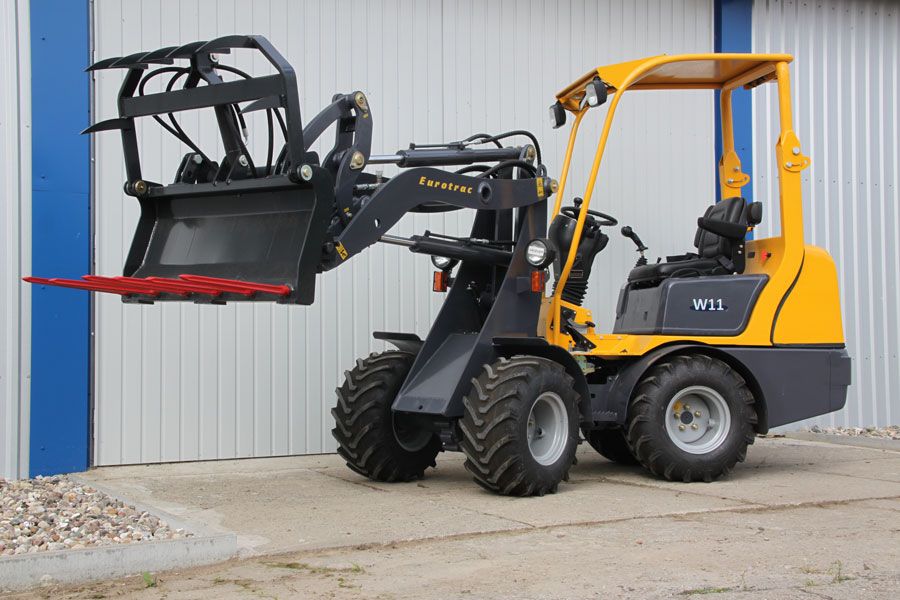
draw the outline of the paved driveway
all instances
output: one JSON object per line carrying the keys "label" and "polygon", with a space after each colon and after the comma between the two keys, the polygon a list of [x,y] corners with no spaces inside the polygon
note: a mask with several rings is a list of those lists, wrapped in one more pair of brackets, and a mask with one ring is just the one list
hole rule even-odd
{"label": "paved driveway", "polygon": [[866,448],[781,438],[757,440],[747,459],[728,479],[710,484],[669,483],[656,480],[641,470],[613,465],[583,445],[571,481],[555,495],[529,499],[504,498],[487,493],[469,480],[458,454],[443,454],[425,481],[408,484],[375,484],[350,472],[335,455],[99,469],[84,475],[99,486],[146,505],[152,505],[205,528],[236,532],[243,557],[221,565],[66,589],[50,588],[33,595],[46,597],[225,598],[646,598],[650,597],[773,598],[900,598],[900,447]]}

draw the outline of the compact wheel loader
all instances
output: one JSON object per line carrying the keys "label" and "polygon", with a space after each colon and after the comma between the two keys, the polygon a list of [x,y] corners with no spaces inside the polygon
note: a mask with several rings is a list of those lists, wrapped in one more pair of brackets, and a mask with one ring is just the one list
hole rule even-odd
{"label": "compact wheel loader", "polygon": [[[117,117],[93,125],[86,132],[120,131],[125,155],[125,194],[136,198],[142,211],[122,277],[86,276],[80,280],[28,278],[30,282],[119,294],[125,303],[262,301],[306,305],[314,302],[315,274],[341,266],[374,243],[396,244],[432,257],[434,291],[447,295],[426,339],[407,332],[374,332],[396,349],[360,358],[337,391],[334,435],[350,469],[377,481],[407,481],[421,477],[442,450],[461,450],[474,480],[491,491],[514,496],[544,495],[566,480],[582,435],[603,456],[620,463],[639,463],[657,476],[679,481],[710,481],[733,470],[757,435],[775,427],[842,408],[850,380],[850,360],[845,352],[835,265],[825,250],[804,244],[800,177],[809,162],[791,125],[788,55],[698,54],[653,57],[594,69],[558,93],[549,113],[555,128],[573,120],[559,182],[548,176],[537,138],[525,131],[475,135],[445,144],[417,145],[384,156],[370,153],[374,113],[362,91],[335,95],[330,105],[303,125],[294,70],[267,40],[258,36],[234,36],[99,61],[89,69],[124,69]],[[691,250],[650,263],[644,256],[648,249],[631,226],[620,230],[641,256],[626,278],[601,284],[622,286],[611,333],[600,332],[584,302],[594,259],[607,246],[616,218],[592,208],[594,188],[617,106],[628,91],[718,89],[722,121],[721,198],[699,216]],[[777,85],[781,129],[775,152],[779,183],[780,233],[774,237],[747,239],[764,217],[761,204],[740,196],[748,180],[733,146],[731,91],[771,83]],[[142,174],[134,121],[150,116],[188,147],[169,183],[150,182]],[[611,97],[587,185],[580,198],[569,198],[566,184],[579,125]],[[388,233],[405,213],[462,210],[476,211],[469,236],[459,237],[430,232],[406,238]],[[212,107],[224,151],[213,157],[192,141],[176,119],[179,112]],[[250,156],[244,137],[247,113],[265,110],[269,144],[265,163]],[[219,61],[236,51],[258,51],[276,73],[254,77]],[[334,145],[323,157],[310,150],[312,143],[334,124]],[[390,178],[366,170],[387,163],[400,169]],[[147,81],[167,77],[166,90],[148,94]],[[285,144],[275,153],[275,136],[280,132]]]}

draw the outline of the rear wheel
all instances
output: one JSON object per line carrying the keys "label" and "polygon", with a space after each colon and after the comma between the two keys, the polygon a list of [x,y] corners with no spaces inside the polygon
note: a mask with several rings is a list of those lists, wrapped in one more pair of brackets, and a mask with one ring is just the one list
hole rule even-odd
{"label": "rear wheel", "polygon": [[542,495],[556,491],[560,481],[568,478],[568,471],[574,461],[578,438],[578,395],[573,388],[573,380],[557,362],[531,356],[517,356],[509,359],[503,358],[485,368],[483,373],[473,381],[473,387],[464,400],[465,412],[459,423],[461,434],[461,447],[466,456],[466,466],[479,484],[488,489],[505,495],[520,496]]}
{"label": "rear wheel", "polygon": [[670,357],[651,369],[639,383],[629,409],[627,439],[637,459],[653,473],[669,480],[696,481],[710,481],[731,471],[736,463],[745,460],[747,448],[755,439],[754,427],[757,421],[753,396],[742,377],[724,362],[704,355]]}
{"label": "rear wheel", "polygon": [[432,432],[418,427],[402,415],[395,414],[390,408],[413,363],[414,355],[398,351],[386,351],[357,361],[356,367],[347,373],[343,385],[337,389],[337,406],[331,411],[336,425],[332,432],[339,445],[337,450],[352,470],[371,479],[385,482],[408,481],[421,478],[426,468],[435,466],[435,457],[442,448],[439,438]]}
{"label": "rear wheel", "polygon": [[630,465],[639,464],[631,450],[626,439],[625,432],[622,428],[616,427],[617,428],[599,429],[584,432],[585,438],[594,450],[609,460],[624,465]]}

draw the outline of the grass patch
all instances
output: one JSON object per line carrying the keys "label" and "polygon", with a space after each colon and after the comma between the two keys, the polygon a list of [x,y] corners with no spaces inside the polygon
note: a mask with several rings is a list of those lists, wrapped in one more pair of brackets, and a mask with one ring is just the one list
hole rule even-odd
{"label": "grass patch", "polygon": [[302,571],[310,574],[328,576],[343,574],[361,574],[366,572],[360,565],[354,563],[351,567],[340,568],[324,567],[316,566],[301,562],[267,562],[266,565],[275,568]]}
{"label": "grass patch", "polygon": [[804,566],[800,568],[800,571],[805,574],[821,574],[822,572],[821,570],[814,567],[808,566]]}
{"label": "grass patch", "polygon": [[704,595],[724,593],[735,590],[734,588],[728,587],[720,587],[706,586],[708,587],[696,588],[682,591],[679,595],[685,596],[700,595]]}
{"label": "grass patch", "polygon": [[839,560],[832,563],[831,568],[829,571],[832,576],[832,583],[841,583],[847,581],[853,580],[855,577],[844,575],[843,572],[843,567],[842,562]]}
{"label": "grass patch", "polygon": [[141,576],[144,584],[144,588],[153,588],[157,587],[158,582],[157,578],[153,575],[147,572],[143,572]]}
{"label": "grass patch", "polygon": [[216,585],[232,585],[241,588],[246,592],[265,599],[272,600],[277,600],[277,597],[266,594],[261,590],[257,588],[252,580],[246,579],[225,578],[221,577],[216,577],[211,581]]}

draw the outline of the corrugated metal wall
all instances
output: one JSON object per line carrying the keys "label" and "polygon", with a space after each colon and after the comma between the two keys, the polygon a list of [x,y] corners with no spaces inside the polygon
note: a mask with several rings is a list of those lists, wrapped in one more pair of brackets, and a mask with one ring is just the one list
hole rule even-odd
{"label": "corrugated metal wall", "polygon": [[14,478],[27,475],[29,358],[30,296],[20,279],[22,275],[30,273],[30,206],[31,172],[29,127],[30,113],[28,0],[0,3],[0,81],[4,82],[4,89],[0,96],[0,349],[0,477]]}
{"label": "corrugated metal wall", "polygon": [[[893,1],[871,2],[849,0],[808,2],[768,0],[755,2],[753,19],[755,51],[789,52],[796,57],[791,69],[795,128],[813,164],[803,172],[806,242],[826,248],[836,260],[842,293],[843,322],[849,351],[853,358],[853,383],[845,410],[813,421],[821,424],[862,426],[896,424],[900,418],[900,288],[900,157],[898,153],[900,36],[900,3]],[[769,227],[777,227],[777,194],[774,157],[778,118],[775,86],[766,86],[764,93],[755,95],[754,116],[755,179],[756,199],[764,201]]]}
{"label": "corrugated metal wall", "polygon": [[[408,0],[333,1],[155,1],[95,0],[96,56],[113,56],[232,33],[266,34],[296,67],[305,118],[309,118],[336,93],[362,89],[369,97],[375,119],[374,152],[391,153],[413,141],[421,143],[459,139],[475,132],[530,128],[542,139],[550,172],[557,176],[567,134],[547,127],[545,113],[555,91],[593,66],[647,55],[712,50],[712,1],[505,1],[451,0],[423,2]],[[124,307],[114,298],[101,295],[96,302],[95,454],[97,465],[324,452],[333,450],[329,409],[342,373],[356,358],[382,346],[371,341],[371,330],[426,332],[443,297],[430,293],[430,261],[394,247],[377,246],[353,260],[352,264],[320,278],[317,304],[310,308],[256,305]],[[690,92],[677,95],[637,94],[622,105],[607,154],[595,206],[633,224],[655,254],[683,252],[691,244],[696,218],[713,199],[712,94]],[[136,201],[122,195],[123,170],[118,135],[105,133],[96,139],[96,273],[118,274],[138,215]],[[611,276],[612,285],[596,285],[588,300],[600,322],[610,326],[616,294],[636,256],[630,241],[616,237],[598,261],[595,279]],[[168,180],[184,149],[147,121],[140,132],[147,177]],[[406,218],[393,232],[407,236],[427,229],[461,233],[472,216],[455,213],[444,216]],[[569,201],[583,187],[599,129],[597,120],[584,126]],[[112,117],[121,74],[101,72],[96,79],[95,103],[97,119]],[[192,117],[183,122],[203,145],[215,143],[212,125]],[[240,57],[236,64],[244,69],[262,68],[261,60],[249,64]],[[264,143],[262,132],[253,142],[257,149]]]}

